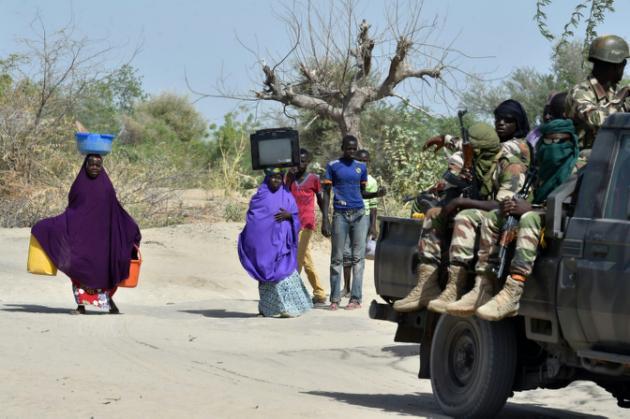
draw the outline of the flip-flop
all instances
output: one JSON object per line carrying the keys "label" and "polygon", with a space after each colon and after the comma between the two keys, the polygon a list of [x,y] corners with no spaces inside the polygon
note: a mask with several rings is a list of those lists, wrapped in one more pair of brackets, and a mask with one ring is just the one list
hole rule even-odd
{"label": "flip-flop", "polygon": [[84,306],[78,306],[77,309],[70,310],[69,314],[70,313],[72,315],[82,315],[86,314],[86,310]]}
{"label": "flip-flop", "polygon": [[352,310],[361,308],[361,304],[358,301],[354,300],[348,303],[345,308],[347,310]]}
{"label": "flip-flop", "polygon": [[338,303],[334,302],[333,302],[329,305],[328,309],[331,311],[336,311],[338,308]]}

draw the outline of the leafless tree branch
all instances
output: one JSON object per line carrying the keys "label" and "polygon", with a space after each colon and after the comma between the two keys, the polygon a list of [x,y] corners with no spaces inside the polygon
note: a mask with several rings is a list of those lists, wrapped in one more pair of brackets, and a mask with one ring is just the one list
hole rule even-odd
{"label": "leafless tree branch", "polygon": [[[379,34],[368,21],[357,17],[357,0],[320,2],[294,0],[286,9],[281,19],[290,34],[291,42],[287,52],[265,62],[257,57],[262,73],[261,88],[249,96],[250,100],[273,101],[289,106],[312,111],[321,118],[326,118],[335,122],[343,134],[350,133],[360,138],[359,123],[362,113],[368,104],[393,96],[431,116],[424,102],[429,101],[447,101],[453,92],[450,86],[459,70],[456,60],[451,59],[451,54],[463,58],[469,57],[452,46],[453,42],[441,48],[434,38],[439,31],[439,18],[424,19],[422,1],[396,1],[386,10],[387,27]],[[232,94],[222,88],[210,94],[202,93],[191,87],[187,80],[188,88],[200,98],[217,97],[246,100],[247,94]],[[422,106],[414,104],[408,95],[398,91],[406,80],[405,89],[412,91]]]}

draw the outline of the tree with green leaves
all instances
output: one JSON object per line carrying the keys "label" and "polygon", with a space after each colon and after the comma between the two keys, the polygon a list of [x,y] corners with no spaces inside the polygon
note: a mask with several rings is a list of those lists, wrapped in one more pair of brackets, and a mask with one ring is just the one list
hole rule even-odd
{"label": "tree with green leaves", "polygon": [[540,33],[548,40],[557,42],[556,46],[562,46],[572,38],[577,37],[575,32],[581,23],[585,23],[584,41],[582,50],[584,56],[592,41],[597,35],[596,27],[604,21],[607,12],[614,12],[614,6],[615,0],[580,0],[573,10],[560,35],[554,35],[547,25],[547,15],[546,11],[553,2],[552,0],[536,0],[536,13],[534,18],[537,23]]}
{"label": "tree with green leaves", "polygon": [[515,99],[523,105],[531,122],[540,121],[543,108],[551,93],[565,91],[577,83],[585,79],[589,72],[591,65],[584,60],[581,52],[582,42],[578,40],[572,40],[558,46],[551,58],[552,62],[550,72],[542,73],[530,67],[516,68],[508,78],[497,84],[489,83],[476,79],[471,80],[470,87],[462,96],[462,103],[472,112],[480,116],[489,118],[497,105],[507,98]]}
{"label": "tree with green leaves", "polygon": [[187,97],[170,93],[163,93],[139,103],[135,106],[131,115],[123,115],[124,123],[124,129],[120,136],[122,142],[135,144],[155,141],[159,139],[166,139],[170,141],[189,142],[204,139],[207,135],[207,124],[205,119],[195,108]]}
{"label": "tree with green leaves", "polygon": [[139,75],[137,69],[129,64],[125,64],[99,80],[96,80],[86,85],[85,92],[77,103],[75,112],[78,120],[91,130],[96,132],[119,133],[123,123],[121,115],[132,115],[135,105],[147,99],[147,95],[144,91],[142,85],[142,79]]}

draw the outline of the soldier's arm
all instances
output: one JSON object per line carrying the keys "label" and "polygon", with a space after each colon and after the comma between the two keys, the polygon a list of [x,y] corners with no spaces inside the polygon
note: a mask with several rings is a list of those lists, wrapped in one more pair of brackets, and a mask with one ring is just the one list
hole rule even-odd
{"label": "soldier's arm", "polygon": [[499,188],[496,197],[497,201],[502,201],[505,199],[510,199],[521,190],[526,180],[527,166],[521,163],[514,163],[503,161],[499,163],[500,170],[499,177]]}
{"label": "soldier's arm", "polygon": [[456,206],[459,210],[470,209],[478,209],[484,211],[491,211],[499,208],[499,202],[492,200],[477,200],[463,197],[459,197],[452,201],[458,201]]}
{"label": "soldier's arm", "polygon": [[598,102],[590,89],[582,86],[577,86],[567,98],[568,116],[573,119],[581,120],[586,124],[597,129],[601,126],[606,118],[611,114],[624,111],[624,101],[620,99],[614,99],[610,101],[606,100]]}
{"label": "soldier's arm", "polygon": [[425,151],[434,147],[434,152],[436,152],[443,147],[445,147],[454,152],[462,150],[462,146],[463,142],[460,138],[450,135],[438,135],[428,139],[423,146],[422,150]]}
{"label": "soldier's arm", "polygon": [[499,161],[499,188],[496,196],[496,200],[477,200],[466,198],[458,198],[448,203],[461,210],[472,208],[488,211],[494,210],[499,208],[500,202],[506,199],[511,199],[522,187],[525,181],[527,168],[523,163],[511,163],[505,160]]}

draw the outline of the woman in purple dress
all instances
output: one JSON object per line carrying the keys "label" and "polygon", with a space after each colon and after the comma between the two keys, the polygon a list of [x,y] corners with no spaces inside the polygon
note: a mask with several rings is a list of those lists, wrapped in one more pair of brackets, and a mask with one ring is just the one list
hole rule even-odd
{"label": "woman in purple dress", "polygon": [[265,180],[251,199],[246,219],[246,224],[239,237],[238,252],[241,263],[250,276],[259,282],[259,312],[266,317],[297,317],[312,307],[311,299],[297,271],[297,259],[298,237],[300,228],[297,205],[291,193],[284,183],[284,173],[279,169],[267,169]]}
{"label": "woman in purple dress", "polygon": [[114,314],[120,313],[112,298],[120,282],[129,276],[130,261],[140,244],[141,236],[138,226],[121,205],[118,200],[113,186],[103,166],[103,160],[100,155],[90,154],[86,158],[69,192],[67,210],[58,216],[42,220],[33,226],[32,233],[57,268],[71,278],[77,309],[72,311],[73,314],[86,314],[85,306],[89,304]]}

